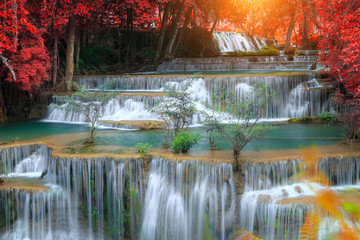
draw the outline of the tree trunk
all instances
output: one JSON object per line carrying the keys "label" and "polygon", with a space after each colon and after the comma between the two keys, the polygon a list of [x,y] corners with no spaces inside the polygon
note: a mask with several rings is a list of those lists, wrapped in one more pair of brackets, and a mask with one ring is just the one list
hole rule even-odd
{"label": "tree trunk", "polygon": [[74,15],[70,17],[68,25],[68,31],[66,41],[67,45],[66,56],[66,70],[65,79],[67,90],[70,91],[72,90],[72,82],[74,74],[74,50],[75,40],[76,24],[76,20]]}
{"label": "tree trunk", "polygon": [[176,50],[177,52],[178,47],[182,41],[182,40],[184,36],[184,34],[187,28],[188,23],[189,23],[191,12],[193,11],[193,7],[190,7],[186,12],[185,17],[185,21],[182,29],[179,35],[179,37],[178,37],[174,47],[173,48],[172,52],[172,56],[175,56]]}
{"label": "tree trunk", "polygon": [[0,122],[6,122],[7,118],[6,117],[6,110],[3,96],[2,91],[2,84],[0,84]]}
{"label": "tree trunk", "polygon": [[294,28],[295,20],[295,12],[296,2],[294,2],[294,4],[292,8],[291,7],[290,18],[290,22],[287,30],[285,46],[285,50],[290,50],[291,48],[291,40],[292,32]]}
{"label": "tree trunk", "polygon": [[56,28],[55,27],[54,36],[54,42],[53,59],[53,65],[52,80],[53,86],[56,86],[57,79],[58,67],[58,36]]}
{"label": "tree trunk", "polygon": [[96,128],[94,124],[92,124],[92,128],[88,139],[86,142],[86,143],[93,144],[95,139]]}
{"label": "tree trunk", "polygon": [[78,37],[77,35],[75,43],[76,48],[75,63],[77,73],[79,70],[79,60],[81,48],[80,47],[80,37],[77,33]]}
{"label": "tree trunk", "polygon": [[174,43],[177,36],[181,21],[185,8],[185,4],[184,2],[180,2],[181,5],[179,9],[175,19],[173,21],[172,28],[170,31],[169,37],[170,37],[166,47],[164,56],[166,59],[172,57],[171,54]]}
{"label": "tree trunk", "polygon": [[241,172],[241,168],[239,163],[239,159],[240,151],[238,151],[238,149],[234,147],[233,150],[233,155],[234,159],[233,166],[235,171],[236,171],[240,170]]}
{"label": "tree trunk", "polygon": [[[217,11],[212,27],[210,32],[211,36],[215,28],[218,21],[219,12]],[[207,39],[206,42],[203,47],[200,53],[200,57],[203,57],[203,55],[206,49],[210,43],[209,39]]]}
{"label": "tree trunk", "polygon": [[301,33],[302,35],[302,41],[303,39],[302,45],[305,47],[303,48],[308,48],[310,44],[309,40],[308,31],[308,26],[307,5],[308,5],[307,0],[302,0],[302,8],[303,16],[304,20]]}
{"label": "tree trunk", "polygon": [[157,47],[154,58],[154,63],[155,65],[160,57],[163,44],[164,40],[166,26],[167,20],[168,22],[168,17],[170,10],[170,3],[171,2],[167,3],[165,7],[163,16],[161,25],[160,34],[158,41]]}

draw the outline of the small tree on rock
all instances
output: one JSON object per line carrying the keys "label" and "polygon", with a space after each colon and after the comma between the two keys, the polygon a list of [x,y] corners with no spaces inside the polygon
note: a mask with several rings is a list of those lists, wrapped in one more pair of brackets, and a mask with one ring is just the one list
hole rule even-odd
{"label": "small tree on rock", "polygon": [[76,90],[75,94],[63,96],[55,95],[54,97],[56,100],[56,104],[52,104],[48,107],[52,108],[68,111],[79,114],[84,115],[91,126],[91,130],[89,136],[86,140],[86,143],[93,144],[99,120],[102,117],[103,107],[116,95],[105,92],[103,88],[97,92],[92,92],[88,90],[83,89],[78,85],[74,83],[74,87]]}
{"label": "small tree on rock", "polygon": [[[190,89],[192,85],[192,80],[188,80],[178,86],[171,84],[166,84],[164,88],[165,93],[168,95],[163,99],[155,106],[149,109],[150,112],[154,113],[160,117],[166,124],[167,131],[167,135],[165,140],[164,147],[169,147],[170,142],[177,133],[181,130],[186,130],[192,122],[192,118],[195,112],[195,106],[194,101],[190,95]],[[173,132],[170,130],[173,129]]]}
{"label": "small tree on rock", "polygon": [[241,167],[239,160],[240,153],[247,144],[262,137],[275,127],[258,123],[260,119],[265,117],[267,102],[272,96],[267,86],[260,82],[256,82],[240,99],[235,94],[218,89],[213,95],[213,102],[219,103],[217,105],[213,104],[207,104],[209,111],[204,111],[203,113],[205,117],[204,121],[205,125],[210,129],[210,133],[217,131],[226,141],[233,151],[233,156],[234,160],[233,165],[236,170],[240,169]]}

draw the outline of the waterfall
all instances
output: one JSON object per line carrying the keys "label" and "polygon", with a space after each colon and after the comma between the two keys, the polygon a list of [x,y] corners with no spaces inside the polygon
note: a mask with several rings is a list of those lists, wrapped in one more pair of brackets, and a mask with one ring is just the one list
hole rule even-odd
{"label": "waterfall", "polygon": [[226,32],[213,32],[214,40],[217,42],[220,49],[220,52],[225,53],[225,52],[242,51],[252,51],[261,49],[263,47],[267,46],[265,38],[257,37],[253,37],[253,41],[250,36],[247,35],[242,33]]}
{"label": "waterfall", "polygon": [[[82,229],[87,229],[89,238],[98,239],[103,239],[109,237],[119,239],[128,238],[134,239],[138,234],[141,217],[143,198],[143,168],[141,162],[134,159],[124,160],[101,157],[96,159],[86,158],[80,159],[72,158],[68,159],[54,158],[48,170],[50,181],[60,185],[73,193],[71,197],[72,211],[77,219],[84,214],[79,211],[79,205],[87,215],[86,222],[89,224]],[[110,237],[105,235],[105,228],[110,235]]]}
{"label": "waterfall", "polygon": [[222,164],[217,166],[196,161],[170,162],[164,159],[152,159],[148,185],[145,197],[144,213],[141,233],[142,239],[202,239],[210,237],[216,239],[226,239],[228,234],[231,230],[235,217],[235,189],[233,181],[232,170],[231,165]]}
{"label": "waterfall", "polygon": [[[298,236],[298,232],[305,220],[305,216],[314,208],[312,200],[315,194],[308,185],[299,182],[297,175],[304,167],[301,159],[295,159],[293,160],[281,161],[262,163],[248,163],[245,167],[245,192],[242,197],[240,203],[240,227],[256,234],[257,236],[266,240],[283,239],[297,240]],[[330,187],[335,190],[343,190],[349,188],[359,188],[358,184],[360,179],[360,160],[359,156],[344,157],[323,157],[317,165],[316,169],[323,172],[328,176]],[[325,237],[327,233],[334,231],[336,224],[334,221],[330,222],[325,218],[321,228],[321,236]],[[319,184],[313,183],[312,188],[319,189],[323,188]]]}
{"label": "waterfall", "polygon": [[0,207],[2,211],[0,215],[5,224],[5,232],[1,238],[14,240],[25,239],[85,239],[81,232],[81,226],[74,225],[74,219],[69,194],[56,186],[49,186],[47,191],[36,192],[17,189],[3,190],[0,193]]}
{"label": "waterfall", "polygon": [[0,153],[1,159],[3,163],[4,171],[7,173],[18,173],[37,172],[41,172],[45,170],[47,166],[48,161],[48,157],[51,151],[51,150],[44,145],[38,144],[33,144],[29,145],[23,145],[7,147],[0,149]]}
{"label": "waterfall", "polygon": [[[333,106],[330,99],[331,95],[331,90],[324,90],[320,84],[315,79],[315,74],[309,72],[308,74],[270,75],[250,75],[246,76],[236,75],[205,75],[194,78],[193,91],[196,105],[200,111],[204,109],[203,103],[212,99],[211,95],[217,89],[222,89],[235,93],[239,98],[256,82],[262,81],[269,86],[270,91],[274,93],[274,97],[267,102],[266,118],[274,119],[279,118],[283,119],[287,118],[309,116],[317,116],[326,111],[332,111]],[[145,107],[154,105],[161,97],[150,96],[145,92],[142,97],[140,93],[126,93],[126,96],[121,96],[122,100],[117,98],[105,106],[104,115],[103,120],[111,120],[115,121],[126,120],[158,120],[157,117],[146,112]],[[189,78],[188,76],[166,75],[153,76],[141,75],[130,77],[126,76],[120,76],[114,81],[115,78],[101,77],[78,77],[77,81],[85,88],[90,88],[99,87],[94,82],[105,83],[111,78],[113,84],[117,85],[128,84],[128,80],[137,84],[130,87],[140,91],[163,91],[164,84],[171,84],[179,86]],[[62,112],[61,114],[57,114],[59,110],[51,110],[48,119],[72,122],[80,121],[79,117],[74,118],[74,114]],[[124,102],[128,101],[125,107]]]}
{"label": "waterfall", "polygon": [[[0,216],[4,218],[5,226],[3,239],[51,239],[55,238],[80,239],[107,239],[111,238],[120,239],[130,238],[153,239],[200,239],[211,236],[217,239],[227,239],[235,221],[236,196],[231,165],[227,164],[214,165],[197,161],[175,162],[157,158],[152,159],[148,176],[144,175],[143,165],[141,159],[120,159],[104,157],[86,158],[87,157],[73,158],[54,157],[47,155],[49,164],[47,174],[43,180],[32,179],[43,188],[36,190],[32,184],[29,191],[21,186],[0,191],[0,206],[3,210]],[[33,145],[32,149],[34,153],[46,146]],[[19,161],[15,168],[28,162],[24,153],[24,159]],[[23,171],[33,171],[30,167]],[[17,146],[12,152],[19,151]]]}
{"label": "waterfall", "polygon": [[[10,173],[6,179],[21,183],[0,189],[0,214],[3,224],[1,231],[2,239],[202,239],[206,238],[221,239],[229,239],[235,225],[239,224],[240,228],[253,233],[264,240],[283,239],[295,240],[308,212],[312,210],[314,193],[309,186],[303,183],[296,176],[304,167],[301,159],[293,159],[269,162],[248,162],[245,166],[245,193],[238,199],[235,186],[238,180],[233,174],[232,164],[216,164],[199,161],[172,161],[162,158],[152,157],[149,169],[141,159],[103,157],[99,156],[89,157],[60,157],[51,155],[51,149],[41,144],[28,145],[3,147],[0,151],[3,161]],[[316,169],[327,174],[332,189],[342,191],[348,187],[359,188],[360,176],[360,156],[355,156],[321,157]],[[326,233],[336,230],[336,222],[325,219],[321,226],[321,236],[325,237]],[[41,171],[46,167],[48,171],[43,180],[34,175],[18,176],[11,173],[27,173]],[[314,183],[311,187],[321,189],[319,184]]]}
{"label": "waterfall", "polygon": [[316,79],[312,79],[301,83],[291,90],[288,102],[284,109],[288,117],[294,117],[298,118],[304,116],[318,116],[319,114],[327,111],[331,111],[330,91],[325,91],[320,89],[322,86],[318,83]]}
{"label": "waterfall", "polygon": [[[160,101],[161,97],[155,96],[129,95],[120,95],[115,98],[108,103],[103,107],[103,116],[99,120],[123,121],[124,120],[158,120],[160,119],[153,114],[149,113],[146,109],[146,107],[154,106],[157,101]],[[86,119],[85,115],[60,109],[50,109],[49,112],[48,117],[45,121],[55,122],[78,123],[85,123]]]}

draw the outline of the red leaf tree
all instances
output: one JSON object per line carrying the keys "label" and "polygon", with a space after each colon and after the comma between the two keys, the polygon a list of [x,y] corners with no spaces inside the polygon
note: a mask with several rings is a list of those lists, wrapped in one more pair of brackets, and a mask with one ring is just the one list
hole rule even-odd
{"label": "red leaf tree", "polygon": [[25,8],[25,0],[18,0],[16,1],[5,1],[5,4],[0,5],[0,73],[3,79],[8,82],[11,82],[22,90],[31,91],[49,78],[47,72],[49,65],[49,60],[40,31],[30,22],[28,12]]}
{"label": "red leaf tree", "polygon": [[322,32],[320,38],[321,60],[331,74],[336,77],[341,87],[335,96],[336,101],[340,107],[340,120],[344,123],[348,130],[348,138],[354,140],[359,138],[360,116],[360,5],[358,0],[320,0],[317,5],[319,16],[319,20]]}

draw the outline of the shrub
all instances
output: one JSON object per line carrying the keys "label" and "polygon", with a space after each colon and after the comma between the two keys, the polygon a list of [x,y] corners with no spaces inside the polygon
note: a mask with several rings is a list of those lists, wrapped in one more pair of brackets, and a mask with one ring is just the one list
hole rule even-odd
{"label": "shrub", "polygon": [[139,152],[140,154],[143,158],[148,155],[150,151],[153,147],[153,146],[147,143],[138,143],[136,146],[138,154]]}
{"label": "shrub", "polygon": [[0,160],[0,183],[4,182],[4,177],[6,177],[6,174],[5,169],[3,165],[2,160]]}
{"label": "shrub", "polygon": [[312,121],[312,118],[309,116],[306,116],[298,118],[299,121],[302,122],[308,122]]}
{"label": "shrub", "polygon": [[175,152],[177,153],[182,152],[187,152],[187,151],[201,140],[201,136],[198,134],[192,134],[182,130],[177,133],[177,134],[174,138],[173,142],[171,144],[171,149]]}
{"label": "shrub", "polygon": [[320,119],[326,121],[330,121],[334,119],[335,117],[332,113],[328,112],[325,112],[319,115]]}
{"label": "shrub", "polygon": [[280,52],[276,48],[270,47],[264,47],[260,50],[256,51],[240,51],[228,52],[227,55],[232,56],[279,56]]}

